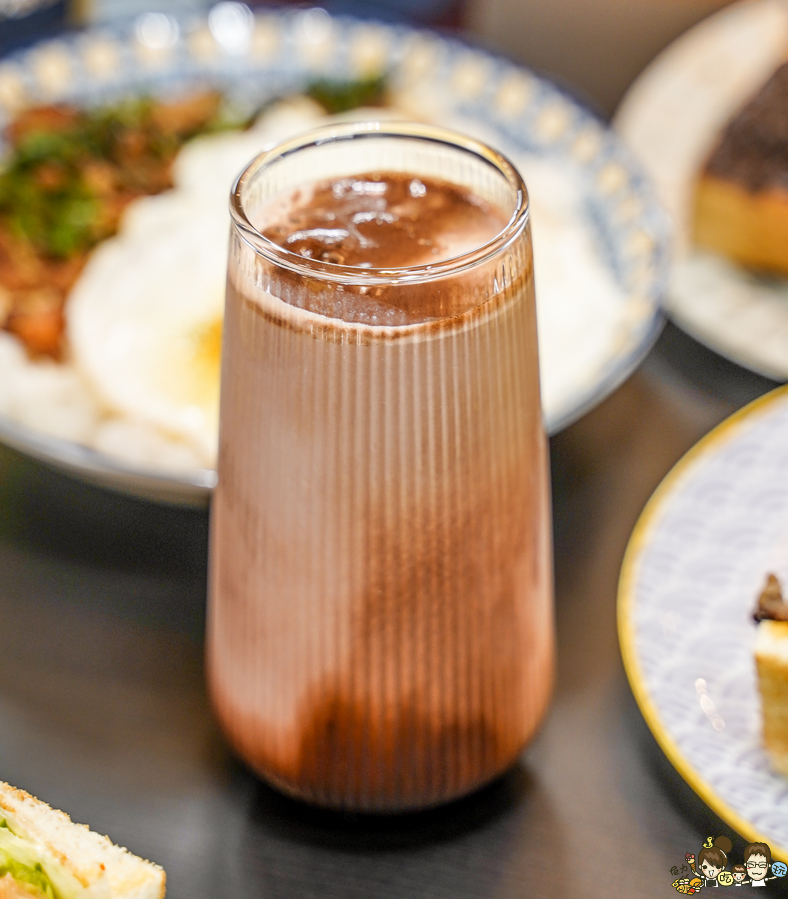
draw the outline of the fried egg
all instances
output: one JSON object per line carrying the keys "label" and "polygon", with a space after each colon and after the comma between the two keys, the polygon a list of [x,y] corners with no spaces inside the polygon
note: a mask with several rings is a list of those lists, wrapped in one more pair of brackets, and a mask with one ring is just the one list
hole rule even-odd
{"label": "fried egg", "polygon": [[218,421],[218,384],[228,236],[226,219],[187,201],[180,204],[182,216],[177,226],[115,238],[99,248],[71,295],[68,311],[69,338],[75,362],[109,411],[144,421],[188,441],[207,466],[214,462]]}

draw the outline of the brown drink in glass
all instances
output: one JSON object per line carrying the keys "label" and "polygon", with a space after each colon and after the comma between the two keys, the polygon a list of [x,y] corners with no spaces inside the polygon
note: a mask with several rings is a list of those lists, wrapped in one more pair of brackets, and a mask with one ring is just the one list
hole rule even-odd
{"label": "brown drink in glass", "polygon": [[395,811],[430,806],[467,793],[509,768],[531,736],[547,705],[552,677],[553,630],[547,457],[540,405],[532,258],[525,187],[507,160],[475,141],[426,126],[366,124],[323,129],[263,154],[245,170],[234,191],[222,372],[219,479],[212,507],[208,659],[209,684],[216,712],[232,744],[253,769],[286,792],[323,806],[370,811]]}

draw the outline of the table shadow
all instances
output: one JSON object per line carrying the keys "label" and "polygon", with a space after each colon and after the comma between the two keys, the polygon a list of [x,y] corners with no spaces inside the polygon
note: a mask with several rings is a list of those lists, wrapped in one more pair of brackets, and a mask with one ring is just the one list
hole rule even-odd
{"label": "table shadow", "polygon": [[127,571],[163,572],[191,575],[204,567],[207,550],[208,508],[178,507],[141,500],[84,482],[0,445],[0,508],[7,513],[0,516],[0,539],[56,557]]}
{"label": "table shadow", "polygon": [[686,382],[716,398],[739,408],[778,386],[780,382],[761,376],[720,355],[696,340],[669,320],[648,360],[647,367],[657,367],[664,373],[665,367],[669,367]]}
{"label": "table shadow", "polygon": [[522,761],[489,785],[464,798],[434,809],[407,814],[383,815],[339,813],[311,807],[288,798],[267,786],[239,764],[232,778],[232,789],[246,797],[246,812],[235,833],[227,832],[222,854],[231,877],[226,894],[269,899],[309,899],[339,894],[345,899],[375,899],[418,896],[441,899],[465,895],[512,896],[548,894],[541,881],[546,876],[561,895],[564,872],[533,869],[533,859],[562,844],[562,823],[552,808],[549,793]]}
{"label": "table shadow", "polygon": [[288,797],[246,772],[245,776],[253,779],[249,821],[253,828],[293,840],[349,851],[359,851],[405,849],[439,843],[478,829],[490,821],[510,811],[518,804],[525,801],[534,788],[533,778],[524,766],[518,763],[503,775],[468,796],[438,807],[421,811],[387,815],[336,811],[315,807]]}

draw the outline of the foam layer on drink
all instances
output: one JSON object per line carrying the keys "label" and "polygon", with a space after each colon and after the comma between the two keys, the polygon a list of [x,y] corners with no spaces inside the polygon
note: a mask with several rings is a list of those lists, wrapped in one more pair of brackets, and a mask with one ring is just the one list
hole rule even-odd
{"label": "foam layer on drink", "polygon": [[[254,224],[266,238],[301,257],[325,263],[368,269],[391,269],[434,264],[461,256],[486,244],[505,228],[508,217],[497,207],[463,187],[439,179],[392,172],[370,172],[350,177],[325,180],[270,201],[259,213]],[[302,276],[279,273],[278,295],[288,303],[345,321],[393,325],[427,321],[463,312],[483,300],[466,280],[462,291],[448,291],[430,284],[388,284],[384,286],[332,286],[328,291],[313,283],[306,285]]]}

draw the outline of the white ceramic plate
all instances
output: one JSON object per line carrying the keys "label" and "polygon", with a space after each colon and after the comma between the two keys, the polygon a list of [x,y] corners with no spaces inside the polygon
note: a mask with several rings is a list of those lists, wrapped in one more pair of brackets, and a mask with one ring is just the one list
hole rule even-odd
{"label": "white ceramic plate", "polygon": [[[552,299],[545,265],[541,290],[537,248],[537,288],[541,333],[548,329],[552,339],[542,342],[543,395],[547,428],[553,434],[591,408],[627,377],[652,345],[662,325],[661,301],[667,273],[667,225],[646,181],[610,129],[553,85],[510,63],[430,33],[329,17],[322,9],[250,17],[248,30],[232,26],[233,15],[185,21],[146,19],[125,30],[87,33],[48,43],[0,63],[0,125],[22,102],[47,100],[97,103],[135,92],[157,94],[195,85],[213,84],[251,104],[298,91],[318,75],[341,79],[381,70],[388,72],[396,103],[408,115],[470,132],[511,156],[532,182],[535,243],[539,243],[540,223],[552,214],[551,204],[569,200],[588,237],[594,259],[615,290],[590,295],[580,255],[568,251],[554,263],[569,287]],[[0,440],[82,477],[141,496],[175,502],[206,502],[216,474],[208,470],[180,473],[146,471],[81,446],[40,433],[0,415]],[[594,313],[599,303],[606,307],[605,316]],[[232,12],[234,4],[222,4],[223,13]]]}
{"label": "white ceramic plate", "polygon": [[748,0],[731,6],[705,20],[677,40],[649,66],[630,89],[615,116],[614,127],[637,156],[653,180],[657,194],[675,222],[675,263],[666,303],[669,314],[686,331],[711,348],[738,363],[775,380],[788,380],[788,278],[759,278],[718,257],[693,250],[690,237],[692,192],[695,178],[723,126],[749,97],[753,95],[788,55],[788,6],[778,0]]}
{"label": "white ceramic plate", "polygon": [[788,860],[788,778],[772,771],[760,739],[760,706],[753,656],[756,624],[750,618],[768,571],[788,578],[788,387],[782,387],[749,405],[709,434],[676,465],[650,500],[633,533],[623,565],[618,598],[619,634],[626,671],[640,709],[665,754],[703,800],[748,841],[764,840],[781,859]]}

